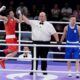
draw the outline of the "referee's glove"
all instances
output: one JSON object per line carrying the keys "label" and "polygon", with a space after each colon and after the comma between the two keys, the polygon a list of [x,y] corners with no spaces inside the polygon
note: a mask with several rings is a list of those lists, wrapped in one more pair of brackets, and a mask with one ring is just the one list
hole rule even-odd
{"label": "referee's glove", "polygon": [[21,14],[22,16],[21,10],[18,10],[19,17]]}
{"label": "referee's glove", "polygon": [[4,11],[6,8],[7,7],[3,5],[0,9],[0,12]]}

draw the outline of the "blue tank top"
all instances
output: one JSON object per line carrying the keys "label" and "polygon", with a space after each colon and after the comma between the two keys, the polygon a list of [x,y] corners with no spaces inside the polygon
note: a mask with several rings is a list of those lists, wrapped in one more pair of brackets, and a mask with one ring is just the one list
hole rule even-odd
{"label": "blue tank top", "polygon": [[68,29],[66,39],[66,41],[74,42],[79,41],[79,35],[77,27],[77,26],[76,24],[72,30],[69,24],[68,26]]}

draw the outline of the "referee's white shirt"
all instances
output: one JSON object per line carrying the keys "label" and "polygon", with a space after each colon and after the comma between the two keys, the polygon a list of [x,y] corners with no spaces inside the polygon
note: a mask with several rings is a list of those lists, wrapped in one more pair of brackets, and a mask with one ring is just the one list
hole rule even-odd
{"label": "referee's white shirt", "polygon": [[32,28],[32,40],[35,41],[50,41],[51,39],[51,34],[52,36],[55,32],[56,34],[56,31],[53,26],[52,24],[47,21],[46,21],[42,24],[40,24],[40,21],[36,20],[30,20],[30,24]]}

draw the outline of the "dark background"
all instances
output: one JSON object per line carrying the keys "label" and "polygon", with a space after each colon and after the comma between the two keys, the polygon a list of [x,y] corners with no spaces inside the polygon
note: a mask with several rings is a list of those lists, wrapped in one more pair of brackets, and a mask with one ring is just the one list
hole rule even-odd
{"label": "dark background", "polygon": [[[51,8],[54,4],[54,3],[58,3],[60,8],[61,8],[65,5],[63,4],[67,2],[68,3],[70,4],[68,5],[74,9],[76,4],[80,4],[80,0],[13,0],[15,2],[15,6],[16,8],[19,4],[19,2],[23,1],[25,3],[25,7],[26,5],[29,9],[33,4],[35,4],[39,7],[40,7],[44,4],[46,4],[47,9]],[[0,0],[1,2],[7,6],[8,6],[8,4],[11,0]]]}

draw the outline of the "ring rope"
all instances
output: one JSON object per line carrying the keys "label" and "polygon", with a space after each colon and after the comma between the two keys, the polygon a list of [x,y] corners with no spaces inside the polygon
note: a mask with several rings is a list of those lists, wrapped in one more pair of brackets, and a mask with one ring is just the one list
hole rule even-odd
{"label": "ring rope", "polygon": [[51,45],[45,45],[33,44],[25,44],[27,45],[23,44],[8,44],[0,43],[0,45],[5,45],[18,46],[24,46],[37,47],[69,47],[73,48],[71,47],[77,48],[75,47],[80,48],[80,45],[53,45],[55,44]]}
{"label": "ring rope", "polygon": [[[35,70],[23,70],[11,69],[0,69],[0,71],[4,71],[11,72],[31,72],[38,73],[36,72],[40,73],[42,72],[53,73],[69,73],[68,71],[47,71]],[[77,73],[73,71],[69,72],[73,74],[75,74]],[[79,71],[78,73],[80,73]]]}
{"label": "ring rope", "polygon": [[28,60],[42,60],[46,61],[44,60],[51,61],[60,61],[58,62],[65,61],[80,61],[80,59],[56,59],[46,58],[48,59],[44,58],[28,58],[30,59],[26,58],[22,58],[12,57],[0,57],[0,59],[8,59],[19,60],[17,59],[21,60],[19,59],[27,61]]}

